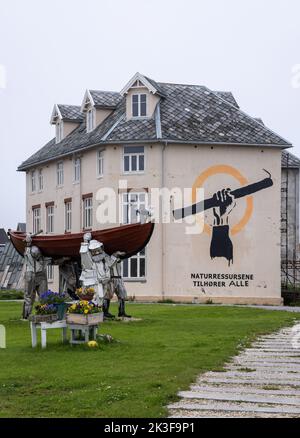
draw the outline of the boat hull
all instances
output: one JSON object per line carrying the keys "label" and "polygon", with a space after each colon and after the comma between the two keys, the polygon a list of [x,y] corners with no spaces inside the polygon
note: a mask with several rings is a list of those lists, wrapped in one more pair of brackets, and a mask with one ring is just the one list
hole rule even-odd
{"label": "boat hull", "polygon": [[[127,254],[122,258],[128,258],[140,252],[147,244],[151,238],[154,228],[154,223],[150,222],[143,224],[130,224],[103,230],[91,231],[92,239],[98,240],[104,244],[105,252],[110,255],[117,251],[125,252]],[[79,254],[80,246],[83,240],[84,231],[83,233],[56,235],[38,235],[32,238],[32,245],[38,246],[44,256],[50,257],[57,259],[62,257],[79,258]],[[25,239],[26,233],[14,231],[9,231],[9,237],[18,253],[23,256],[26,246]]]}

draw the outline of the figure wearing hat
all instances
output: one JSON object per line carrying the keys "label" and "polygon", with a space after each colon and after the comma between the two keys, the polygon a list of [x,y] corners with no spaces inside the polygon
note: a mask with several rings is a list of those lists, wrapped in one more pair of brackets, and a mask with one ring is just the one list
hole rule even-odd
{"label": "figure wearing hat", "polygon": [[24,319],[28,319],[29,315],[31,314],[33,305],[36,297],[36,293],[39,295],[47,291],[48,290],[47,271],[47,265],[52,262],[51,258],[47,258],[43,256],[41,252],[37,246],[31,246],[32,242],[32,238],[29,232],[26,236],[26,247],[24,255],[25,269],[25,288],[24,293],[23,316]]}
{"label": "figure wearing hat", "polygon": [[[124,317],[131,318],[131,315],[126,314],[125,309],[125,302],[127,299],[127,293],[126,289],[121,273],[121,261],[119,257],[117,261],[111,268],[110,273],[111,275],[110,288],[104,298],[103,308],[104,310],[104,316],[112,319],[113,315],[109,313],[110,302],[114,294],[116,294],[118,298],[119,306],[118,317]],[[124,253],[118,252],[117,255],[120,256],[124,255]]]}
{"label": "figure wearing hat", "polygon": [[84,287],[95,287],[95,292],[94,299],[98,304],[102,304],[103,298],[108,292],[110,288],[110,268],[119,260],[114,255],[110,256],[104,252],[103,243],[96,240],[90,240],[90,233],[84,235],[84,241],[81,245],[80,253],[81,257],[82,271],[80,278]]}

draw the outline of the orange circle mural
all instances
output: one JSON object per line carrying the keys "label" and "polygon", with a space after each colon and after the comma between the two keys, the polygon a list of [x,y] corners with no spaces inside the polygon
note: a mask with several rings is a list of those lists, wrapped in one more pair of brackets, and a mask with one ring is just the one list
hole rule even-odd
{"label": "orange circle mural", "polygon": [[[235,168],[231,166],[227,165],[217,165],[209,168],[199,175],[195,181],[192,188],[192,202],[195,203],[196,201],[196,188],[202,188],[204,183],[208,178],[217,174],[227,174],[235,178],[239,182],[241,186],[248,184],[248,180]],[[247,196],[246,201],[246,208],[243,216],[240,221],[231,228],[231,234],[234,235],[240,232],[246,225],[250,219],[253,212],[253,196]],[[208,224],[204,223],[204,231],[209,234],[211,234],[211,229]]]}

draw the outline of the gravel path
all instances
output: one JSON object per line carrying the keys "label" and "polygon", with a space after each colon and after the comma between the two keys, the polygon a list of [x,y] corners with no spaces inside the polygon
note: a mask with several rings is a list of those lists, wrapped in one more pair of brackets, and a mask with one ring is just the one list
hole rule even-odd
{"label": "gravel path", "polygon": [[168,406],[170,417],[175,418],[186,417],[193,418],[224,418],[241,417],[256,418],[289,417],[300,418],[300,325],[295,328],[285,328],[275,333],[258,338],[251,347],[246,349],[228,363],[223,372],[208,372],[201,375],[188,391],[178,392],[181,400]]}

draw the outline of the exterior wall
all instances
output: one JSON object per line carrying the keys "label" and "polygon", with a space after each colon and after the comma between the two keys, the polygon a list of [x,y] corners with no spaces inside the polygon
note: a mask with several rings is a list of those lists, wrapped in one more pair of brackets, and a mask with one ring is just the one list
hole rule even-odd
{"label": "exterior wall", "polygon": [[[229,217],[230,236],[233,246],[233,263],[229,265],[228,261],[224,258],[211,259],[210,252],[212,224],[215,220],[211,211],[205,211],[205,222],[209,225],[208,232],[196,235],[185,235],[185,224],[172,223],[165,227],[166,236],[164,290],[165,297],[180,297],[187,296],[191,299],[202,301],[210,298],[214,301],[246,303],[281,303],[280,276],[280,211],[281,153],[280,149],[244,147],[201,146],[197,148],[193,146],[168,146],[166,150],[165,164],[166,186],[176,185],[181,188],[193,186],[198,175],[210,168],[215,169],[204,183],[204,197],[209,198],[218,190],[229,187],[233,189],[266,178],[263,167],[270,172],[274,183],[272,187],[257,192],[252,197],[253,208],[247,223],[238,230],[236,225],[247,211],[247,198],[238,199]],[[254,280],[244,281],[237,280],[233,285],[230,281],[221,279],[213,280],[214,286],[206,286],[202,278],[196,280],[196,287],[191,278],[191,274],[221,275],[234,274],[250,274]],[[217,173],[221,166],[229,166],[237,170],[249,182],[241,184],[231,175]],[[182,162],[188,171],[183,171]],[[234,230],[239,231],[233,235]]]}
{"label": "exterior wall", "polygon": [[[116,224],[98,224],[96,218],[96,211],[101,202],[97,200],[97,191],[102,187],[111,187],[118,193],[119,179],[127,179],[128,188],[136,189],[168,187],[191,188],[201,173],[215,166],[228,166],[244,178],[243,184],[230,174],[213,172],[204,184],[205,197],[211,197],[216,191],[229,187],[233,189],[264,179],[267,175],[262,171],[263,167],[271,173],[274,185],[267,189],[259,191],[252,196],[250,201],[245,198],[237,199],[237,204],[230,214],[229,223],[232,232],[237,229],[236,225],[248,210],[248,222],[235,234],[230,236],[233,246],[233,263],[229,265],[225,258],[210,259],[211,235],[205,232],[194,235],[186,235],[186,223],[156,224],[154,234],[147,248],[146,281],[127,281],[128,294],[139,299],[155,300],[165,298],[171,298],[175,300],[203,302],[211,298],[214,302],[276,304],[281,303],[280,280],[280,212],[281,150],[273,148],[240,147],[236,146],[229,147],[219,146],[169,145],[165,147],[157,144],[145,145],[145,173],[129,175],[123,173],[122,164],[123,147],[110,145],[104,149],[104,177],[96,178],[96,165],[97,149],[87,151],[82,155],[81,180],[80,184],[73,184],[73,159],[64,159],[64,187],[56,187],[56,162],[44,167],[44,191],[40,193],[27,193],[27,218],[28,230],[32,231],[32,205],[42,204],[42,228],[45,224],[45,202],[54,201],[55,206],[54,233],[64,233],[64,199],[72,197],[72,232],[82,230],[82,194],[93,193],[94,206],[93,213],[94,217],[93,228],[110,227],[120,224],[116,218]],[[202,286],[194,284],[191,275],[213,275],[219,273],[223,275],[232,274],[254,276],[248,283],[237,279],[233,285],[225,279],[225,285]],[[210,233],[213,225],[213,216],[211,211],[206,211],[205,218]],[[27,176],[27,187],[30,187],[30,172]],[[249,205],[253,207],[249,215]]]}
{"label": "exterior wall", "polygon": [[287,259],[292,260],[298,258],[299,234],[299,168],[288,168],[290,169],[282,168],[282,187],[281,210],[281,220],[282,218],[281,228],[282,232],[281,237],[281,255],[283,260]]}
{"label": "exterior wall", "polygon": [[96,126],[100,125],[112,112],[112,110],[102,109],[96,109],[96,116],[95,114],[96,122]]}
{"label": "exterior wall", "polygon": [[63,124],[63,136],[66,137],[68,135],[78,127],[79,125],[78,123],[68,122],[64,121]]}

